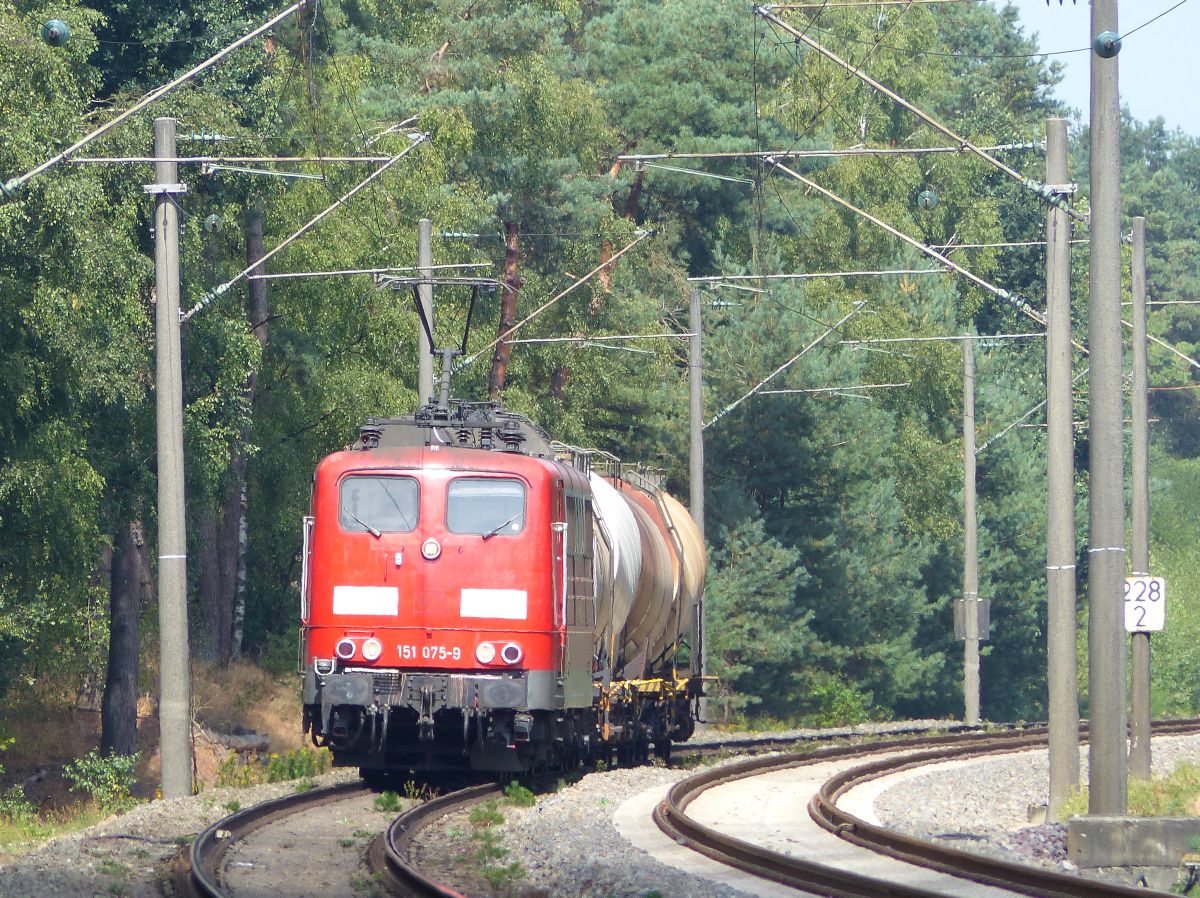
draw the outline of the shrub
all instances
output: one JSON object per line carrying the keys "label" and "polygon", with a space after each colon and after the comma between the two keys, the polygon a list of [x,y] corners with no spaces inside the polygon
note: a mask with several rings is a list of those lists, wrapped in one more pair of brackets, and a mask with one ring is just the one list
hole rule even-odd
{"label": "shrub", "polygon": [[532,807],[536,802],[536,797],[531,790],[523,786],[518,782],[512,781],[505,787],[504,792],[506,799],[513,805],[519,807]]}
{"label": "shrub", "polygon": [[224,759],[218,771],[218,786],[241,787],[303,779],[310,779],[327,771],[330,766],[330,755],[327,749],[300,749],[271,754],[265,764],[257,760],[245,761],[236,753],[232,753]]}
{"label": "shrub", "polygon": [[270,755],[267,766],[267,782],[273,783],[317,776],[329,770],[330,756],[327,750],[300,749]]}
{"label": "shrub", "polygon": [[72,783],[71,790],[85,792],[105,811],[110,813],[127,809],[133,805],[132,788],[136,783],[135,770],[140,754],[102,756],[94,750],[83,757],[64,766],[63,775]]}
{"label": "shrub", "polygon": [[402,802],[399,795],[395,792],[389,790],[382,793],[374,799],[374,809],[378,811],[392,813],[399,812],[402,808]]}
{"label": "shrub", "polygon": [[37,808],[27,799],[22,785],[14,785],[0,794],[0,818],[17,827],[24,830],[30,830],[36,828],[38,821]]}

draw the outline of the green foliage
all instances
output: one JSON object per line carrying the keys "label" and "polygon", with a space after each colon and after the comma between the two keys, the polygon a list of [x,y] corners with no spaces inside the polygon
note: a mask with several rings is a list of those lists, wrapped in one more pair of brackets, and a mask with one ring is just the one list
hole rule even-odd
{"label": "green foliage", "polygon": [[[509,891],[514,883],[526,876],[526,870],[520,862],[502,863],[509,853],[503,842],[503,833],[498,829],[505,821],[496,801],[491,800],[470,810],[469,820],[474,830],[470,838],[475,845],[470,858],[478,867],[480,873],[495,891]],[[509,792],[514,783],[510,783],[505,792],[508,800],[522,806],[530,805],[515,802]]]}
{"label": "green foliage", "polygon": [[710,634],[710,671],[720,679],[714,703],[721,707],[724,720],[764,701],[770,694],[792,695],[794,683],[790,682],[814,639],[807,625],[811,615],[796,612],[795,593],[805,576],[798,568],[798,553],[765,536],[762,521],[751,521],[728,535],[711,560],[706,596]]}
{"label": "green foliage", "polygon": [[68,763],[63,768],[64,777],[71,782],[71,791],[85,792],[105,811],[110,813],[127,810],[135,804],[131,791],[136,784],[135,768],[140,754],[102,756],[94,750],[85,756]]}
{"label": "green foliage", "polygon": [[236,752],[232,752],[224,758],[218,771],[218,786],[245,787],[267,783],[308,780],[329,770],[331,763],[331,757],[327,749],[302,748],[273,754],[264,759],[256,758],[246,759]]}
{"label": "green foliage", "polygon": [[375,810],[388,813],[396,813],[403,809],[403,803],[399,795],[395,792],[388,790],[382,793],[374,799],[373,806]]}
{"label": "green foliage", "polygon": [[317,776],[327,771],[331,763],[331,757],[328,751],[316,749],[302,748],[284,752],[280,754],[274,753],[269,757],[267,765],[267,782],[279,782]]}
{"label": "green foliage", "polygon": [[489,800],[472,808],[468,815],[468,819],[473,827],[480,829],[498,825],[504,822],[504,818],[495,800]]}
{"label": "green foliage", "polygon": [[529,789],[523,786],[518,782],[514,780],[506,785],[504,789],[504,793],[506,801],[516,807],[533,807],[536,803],[536,795]]}
{"label": "green foliage", "polygon": [[[1194,817],[1200,801],[1200,765],[1192,763],[1182,763],[1165,776],[1155,776],[1148,780],[1130,779],[1128,783],[1128,815],[1133,816],[1156,817]],[[1085,785],[1074,790],[1063,804],[1063,817],[1088,813],[1088,791]]]}
{"label": "green foliage", "polygon": [[[182,120],[180,153],[214,151],[192,132],[221,133],[221,154],[343,155],[413,114],[432,138],[357,199],[271,261],[278,272],[413,264],[416,219],[429,215],[438,234],[436,262],[500,264],[506,228],[517,234],[522,317],[649,227],[656,235],[527,325],[522,337],[682,332],[688,275],[922,268],[929,261],[881,230],[753,161],[695,161],[696,169],[755,181],[747,185],[616,163],[619,152],[730,151],[781,146],[916,146],[937,141],[912,115],[771,31],[745,7],[716,0],[427,4],[367,0],[328,4],[245,48],[155,108]],[[711,653],[725,719],[842,721],[958,712],[960,687],[949,610],[961,587],[961,363],[956,347],[933,343],[867,351],[842,340],[1026,329],[1012,306],[958,278],[898,276],[767,283],[762,292],[727,291],[705,308],[706,417],[714,416],[812,343],[769,384],[783,390],[900,382],[867,398],[825,394],[754,395],[707,428]],[[107,649],[103,556],[117,527],[152,518],[156,457],[153,434],[152,250],[143,170],[58,165],[0,207],[0,612],[0,691],[53,671],[78,683],[99,683]],[[246,649],[275,671],[293,668],[299,536],[314,463],[347,441],[365,416],[401,414],[416,406],[415,321],[405,298],[361,279],[272,281],[266,347],[252,334],[240,285],[187,325],[184,337],[188,497],[193,521],[219,519],[244,484],[247,500]],[[0,180],[26,170],[138,96],[206,57],[273,11],[271,4],[172,0],[149,7],[99,0],[88,5],[0,5]],[[826,10],[821,41],[974,141],[1005,143],[1039,138],[1057,73],[1016,25],[1016,11],[983,3],[891,10]],[[685,477],[687,364],[677,340],[642,341],[621,352],[563,343],[516,346],[503,398],[564,440],[663,465],[674,488]],[[1042,448],[1035,432],[1016,430],[980,455],[981,589],[992,601],[993,635],[983,657],[984,709],[989,717],[1043,716],[1044,625]],[[961,155],[798,162],[796,169],[928,244],[1028,240],[1040,233],[1043,207],[988,166]],[[1170,574],[1171,625],[1155,647],[1155,710],[1184,713],[1200,707],[1190,514],[1198,498],[1193,470],[1167,458],[1197,454],[1200,393],[1191,389],[1153,394],[1166,454],[1156,460],[1155,567]],[[261,203],[273,246],[363,177],[361,168],[326,165],[322,182],[184,170],[184,305],[245,267],[245,210]],[[1200,142],[1129,118],[1123,125],[1126,211],[1148,213],[1151,297],[1193,300],[1200,291]],[[977,394],[981,443],[1041,399],[1041,348],[981,348]],[[1042,296],[1040,248],[959,250],[969,269],[1017,293]],[[228,761],[221,778],[230,784],[315,776],[325,762],[286,754],[262,765]],[[1178,305],[1154,312],[1150,329],[1194,356],[1200,349],[1200,310]],[[150,145],[149,117],[128,123],[96,145],[99,153],[143,155]],[[466,294],[444,288],[438,295],[439,342],[456,342],[465,325]],[[496,334],[498,299],[481,295],[468,352],[480,351]],[[1192,387],[1196,375],[1156,348],[1150,355],[1156,384]],[[69,20],[75,36],[63,49],[48,48],[36,35],[49,13]],[[459,374],[455,395],[483,398],[489,352]],[[371,152],[399,153],[407,139],[394,133],[370,142]],[[1005,161],[1038,178],[1038,157],[1012,150]],[[939,193],[936,209],[919,211],[913,199],[924,188]],[[215,211],[228,226],[218,235],[194,225]],[[192,527],[191,557],[201,557],[201,529]]]}
{"label": "green foliage", "polygon": [[48,830],[40,821],[37,808],[29,801],[22,786],[17,784],[0,793],[0,823],[29,837],[43,837]]}
{"label": "green foliage", "polygon": [[1195,674],[1200,667],[1200,546],[1185,522],[1195,522],[1195,511],[1200,505],[1200,458],[1174,459],[1155,452],[1151,460],[1151,572],[1167,580],[1167,617],[1164,631],[1153,635],[1152,666],[1152,710],[1155,717],[1184,717],[1194,715],[1200,708],[1200,682]]}

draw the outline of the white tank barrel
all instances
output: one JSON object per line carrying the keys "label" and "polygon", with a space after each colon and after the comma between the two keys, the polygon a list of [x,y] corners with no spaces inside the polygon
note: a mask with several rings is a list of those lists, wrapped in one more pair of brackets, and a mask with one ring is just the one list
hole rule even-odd
{"label": "white tank barrel", "polygon": [[595,635],[600,655],[605,655],[611,645],[618,651],[622,648],[619,641],[634,602],[642,566],[642,541],[638,524],[629,506],[613,486],[593,472],[589,476],[593,493],[597,527],[607,539],[598,541],[607,543],[603,549],[598,549],[597,556],[609,555],[611,589],[602,589],[599,594]]}

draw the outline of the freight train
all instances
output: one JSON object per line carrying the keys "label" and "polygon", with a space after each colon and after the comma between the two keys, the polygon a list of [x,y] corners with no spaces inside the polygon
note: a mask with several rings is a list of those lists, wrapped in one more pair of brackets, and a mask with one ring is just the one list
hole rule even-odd
{"label": "freight train", "polygon": [[368,419],[353,446],[322,459],[313,478],[310,515],[303,520],[301,627],[303,726],[316,745],[330,748],[336,766],[356,766],[369,782],[400,771],[466,769],[506,774],[569,767],[590,761],[638,764],[692,735],[702,682],[698,605],[704,586],[705,550],[700,532],[684,507],[644,473],[621,465],[613,456],[556,444],[534,423],[495,404],[451,401],[443,395],[408,418]]}

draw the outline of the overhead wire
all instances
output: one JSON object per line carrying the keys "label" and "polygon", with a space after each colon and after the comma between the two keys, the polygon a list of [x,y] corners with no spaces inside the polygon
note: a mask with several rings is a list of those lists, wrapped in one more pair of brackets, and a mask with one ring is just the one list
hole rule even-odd
{"label": "overhead wire", "polygon": [[11,196],[28,181],[57,164],[188,81],[260,35],[265,33],[303,7],[308,0],[300,0],[265,23],[222,49],[213,55],[167,83],[151,91],[130,107],[81,138],[64,150],[44,161],[33,169],[19,176],[0,183],[0,195]]}
{"label": "overhead wire", "polygon": [[[854,126],[839,110],[832,106],[832,102],[856,76],[874,52],[873,47],[858,61],[853,70],[847,74],[833,97],[821,101],[821,105],[804,126],[788,150],[794,150],[800,141],[810,134],[819,117],[831,108],[836,116],[854,133]],[[814,90],[820,97],[820,89],[806,72],[797,50],[795,41],[785,41],[776,34],[777,39],[781,45],[788,47],[796,63],[798,73]],[[883,159],[894,181],[910,189],[914,186],[909,179],[901,177],[895,165],[889,160]],[[782,196],[777,184],[772,181],[777,197],[795,226],[799,229],[799,224]],[[884,37],[897,27],[907,9],[892,21],[885,32]],[[804,37],[812,26],[817,25],[818,15],[807,25],[799,36]],[[755,15],[756,20],[762,17]],[[774,24],[766,20],[770,26]]]}
{"label": "overhead wire", "polygon": [[656,232],[650,230],[638,232],[636,238],[565,289],[549,299],[527,316],[507,329],[485,346],[464,358],[454,370],[461,370],[474,362],[477,358],[508,338],[514,333],[603,270],[612,265],[621,257]]}
{"label": "overhead wire", "polygon": [[234,277],[205,294],[188,312],[181,314],[181,323],[190,319],[223,295],[233,286],[286,247],[305,234],[338,208],[347,205],[352,198],[389,170],[394,165],[427,140],[423,134],[413,137],[409,146],[386,163],[375,170],[296,231]]}
{"label": "overhead wire", "polygon": [[785,371],[842,325],[859,313],[866,305],[866,301],[856,301],[851,311],[847,313],[837,322],[833,325],[828,326],[824,332],[804,347],[801,351],[779,366],[748,391],[736,400],[726,406],[711,419],[703,425],[701,429],[707,429],[741,405],[748,398],[761,390],[766,384]]}
{"label": "overhead wire", "polygon": [[[977,60],[998,59],[1026,59],[1069,55],[1093,51],[1091,46],[1051,51],[1041,51],[1025,53],[999,53],[985,54],[956,51],[937,51],[898,47],[893,45],[882,45],[885,49],[917,56],[922,56]],[[1171,7],[1119,36],[1123,40],[1147,27],[1190,1],[1180,0]],[[831,29],[824,29],[826,33],[834,35],[849,42],[867,45],[867,41],[845,34],[841,34]]]}
{"label": "overhead wire", "polygon": [[[349,113],[359,134],[364,147],[369,139],[364,124],[358,115],[357,108],[346,92],[345,86],[342,82],[342,72],[338,62],[338,54],[334,51],[330,56],[330,60],[334,73],[334,81],[342,102]],[[332,46],[334,35],[323,6],[317,5],[316,14],[320,16],[326,34],[326,38]],[[383,219],[375,190],[372,188],[368,195],[377,219]]]}

